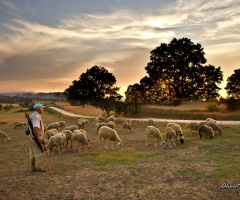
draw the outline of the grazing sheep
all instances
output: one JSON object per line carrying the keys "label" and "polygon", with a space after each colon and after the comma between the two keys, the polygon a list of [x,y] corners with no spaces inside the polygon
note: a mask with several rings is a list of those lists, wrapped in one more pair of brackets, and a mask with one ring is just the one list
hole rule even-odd
{"label": "grazing sheep", "polygon": [[53,122],[55,123],[51,123],[47,126],[47,130],[53,129],[57,129],[59,133],[60,129],[60,125],[59,122]]}
{"label": "grazing sheep", "polygon": [[222,134],[222,130],[217,124],[210,122],[209,122],[205,125],[211,127],[215,133],[217,132],[221,135]]}
{"label": "grazing sheep", "polygon": [[0,131],[0,139],[3,140],[8,139],[6,140],[11,140],[10,137],[8,137],[6,133],[2,131]]}
{"label": "grazing sheep", "polygon": [[98,122],[99,124],[99,118],[95,118],[94,120],[94,124],[95,126]]}
{"label": "grazing sheep", "polygon": [[217,124],[216,120],[215,120],[211,118],[207,118],[206,121],[211,122]]}
{"label": "grazing sheep", "polygon": [[176,144],[175,142],[177,138],[176,132],[170,127],[167,127],[166,130],[166,141],[170,148],[174,148],[172,147],[177,145]]}
{"label": "grazing sheep", "polygon": [[112,121],[115,122],[115,117],[116,116],[112,115],[108,118],[108,121]]}
{"label": "grazing sheep", "polygon": [[62,129],[63,131],[66,126],[66,122],[64,121],[59,121],[61,131]]}
{"label": "grazing sheep", "polygon": [[13,126],[18,123],[20,122],[16,121],[13,123]]}
{"label": "grazing sheep", "polygon": [[168,127],[174,128],[172,129],[175,130],[177,137],[179,137],[181,143],[183,144],[184,143],[184,139],[181,127],[179,127],[181,126],[175,123],[168,123],[167,126]]}
{"label": "grazing sheep", "polygon": [[98,121],[101,122],[105,122],[105,118],[100,115],[99,114]]}
{"label": "grazing sheep", "polygon": [[44,135],[44,140],[47,144],[49,140],[52,136],[53,136],[58,133],[57,129],[50,129],[49,131],[48,129]]}
{"label": "grazing sheep", "polygon": [[149,126],[153,126],[154,122],[154,120],[153,119],[149,119]]}
{"label": "grazing sheep", "polygon": [[61,133],[65,134],[66,138],[66,143],[65,150],[66,150],[68,143],[69,139],[71,143],[71,149],[72,147],[73,139],[73,135],[72,131],[68,130],[63,130],[65,131],[61,131]]}
{"label": "grazing sheep", "polygon": [[81,118],[82,119],[78,119],[77,124],[78,128],[80,129],[84,129],[86,125],[86,121],[85,120]]}
{"label": "grazing sheep", "polygon": [[51,137],[50,136],[49,143],[47,145],[48,151],[48,155],[49,157],[49,152],[52,151],[52,155],[54,155],[53,147],[55,147],[55,151],[56,150],[58,146],[59,148],[59,154],[61,154],[61,148],[63,153],[65,149],[64,147],[66,146],[66,138],[65,134],[61,133],[57,133],[57,134]]}
{"label": "grazing sheep", "polygon": [[7,124],[7,121],[0,121],[0,124],[1,126]]}
{"label": "grazing sheep", "polygon": [[189,134],[192,135],[192,130],[197,131],[198,131],[199,125],[199,123],[197,122],[192,122],[188,123]]}
{"label": "grazing sheep", "polygon": [[14,129],[21,128],[28,125],[26,124],[28,123],[23,122],[19,122],[14,125]]}
{"label": "grazing sheep", "polygon": [[123,125],[123,132],[124,134],[126,130],[128,133],[129,129],[131,133],[132,131],[131,126],[128,122],[124,122]]}
{"label": "grazing sheep", "polygon": [[64,129],[66,130],[70,130],[72,132],[75,130],[79,130],[78,126],[74,125],[70,126]]}
{"label": "grazing sheep", "polygon": [[106,123],[105,122],[105,126],[107,126],[113,129],[115,129],[115,122],[114,121],[110,121]]}
{"label": "grazing sheep", "polygon": [[106,123],[104,122],[100,123],[97,123],[95,124],[96,128],[96,134],[98,134],[98,132],[101,127],[106,125]]}
{"label": "grazing sheep", "polygon": [[212,139],[213,139],[214,135],[214,133],[213,129],[209,126],[205,125],[201,125],[198,130],[199,136],[201,140],[202,138],[202,134],[205,133],[206,135],[206,139],[209,139],[207,138]]}
{"label": "grazing sheep", "polygon": [[100,148],[101,150],[101,141],[103,137],[104,141],[104,145],[107,150],[108,148],[105,143],[105,140],[109,140],[112,144],[112,149],[114,149],[113,147],[113,143],[115,142],[117,143],[117,147],[118,149],[121,148],[122,144],[122,141],[115,130],[107,126],[104,126],[100,128],[98,134],[99,139],[100,143],[99,149]]}
{"label": "grazing sheep", "polygon": [[[81,143],[81,144],[85,145],[85,149],[90,150],[92,146],[91,145],[86,137],[85,133],[84,133],[79,130],[75,130],[73,133],[73,137],[74,149],[75,151],[75,142]],[[81,148],[79,145],[79,153]]]}
{"label": "grazing sheep", "polygon": [[155,138],[155,142],[154,147],[157,147],[157,140],[160,140],[161,141],[161,145],[163,149],[164,148],[166,144],[166,142],[162,137],[160,133],[160,130],[157,128],[153,126],[148,126],[145,131],[146,137],[146,146],[149,146],[150,142],[150,138],[153,138],[151,137]]}

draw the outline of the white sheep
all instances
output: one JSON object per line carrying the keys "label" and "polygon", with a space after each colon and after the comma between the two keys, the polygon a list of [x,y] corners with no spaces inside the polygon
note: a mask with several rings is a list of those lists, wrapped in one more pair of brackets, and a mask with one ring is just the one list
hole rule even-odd
{"label": "white sheep", "polygon": [[51,137],[50,136],[49,143],[47,145],[48,151],[48,155],[49,157],[49,152],[52,151],[52,155],[54,155],[53,147],[55,147],[55,151],[59,146],[59,155],[61,152],[61,148],[63,153],[64,152],[66,144],[66,138],[65,134],[61,133],[57,133],[57,134]]}
{"label": "white sheep", "polygon": [[211,118],[207,118],[206,121],[211,122],[217,124],[217,121]]}
{"label": "white sheep", "polygon": [[98,134],[98,132],[101,127],[106,125],[106,123],[104,122],[100,123],[97,123],[95,124],[96,128],[96,134]]}
{"label": "white sheep", "polygon": [[127,130],[128,133],[128,131],[132,132],[131,126],[128,122],[124,122],[123,125],[123,132],[124,134]]}
{"label": "white sheep", "polygon": [[100,122],[104,122],[105,120],[105,118],[100,115],[99,114],[98,121]]}
{"label": "white sheep", "polygon": [[1,126],[7,124],[7,121],[0,121],[0,124]]}
{"label": "white sheep", "polygon": [[149,126],[153,126],[154,122],[155,121],[151,118],[150,120],[149,118]]}
{"label": "white sheep", "polygon": [[68,143],[69,139],[71,143],[71,149],[72,147],[73,139],[73,135],[72,131],[68,130],[64,130],[60,132],[64,134],[65,134],[66,138],[66,143],[65,150],[66,150]]}
{"label": "white sheep", "polygon": [[65,130],[70,130],[72,132],[75,130],[79,130],[78,126],[74,125],[71,126],[67,127],[66,126]]}
{"label": "white sheep", "polygon": [[149,146],[150,142],[150,138],[155,138],[155,142],[154,146],[157,147],[157,140],[160,140],[161,141],[161,145],[163,149],[164,148],[166,144],[166,142],[163,138],[161,134],[159,129],[153,126],[148,126],[145,131],[146,137],[146,146]]}
{"label": "white sheep", "polygon": [[86,121],[82,118],[77,120],[77,125],[79,129],[84,129],[86,125]]}
{"label": "white sheep", "polygon": [[188,122],[188,127],[190,135],[192,135],[192,130],[197,131],[198,131],[199,125],[199,123],[197,122],[190,122],[189,124]]}
{"label": "white sheep", "polygon": [[205,133],[206,135],[206,139],[209,139],[207,138],[212,139],[213,139],[214,135],[214,133],[213,129],[209,126],[205,125],[201,125],[198,130],[199,135],[200,139],[202,138],[202,134]]}
{"label": "white sheep", "polygon": [[8,139],[6,140],[11,140],[10,137],[8,137],[6,133],[4,131],[0,131],[0,139],[3,140]]}
{"label": "white sheep", "polygon": [[64,130],[66,126],[66,122],[64,121],[59,121],[60,126],[60,130]]}
{"label": "white sheep", "polygon": [[166,141],[170,148],[174,148],[172,147],[177,145],[176,144],[175,142],[177,138],[176,132],[171,127],[167,127],[166,130]]}
{"label": "white sheep", "polygon": [[211,127],[215,133],[217,132],[221,135],[222,134],[222,130],[217,124],[210,122],[209,122],[204,125]]}
{"label": "white sheep", "polygon": [[[73,137],[74,149],[75,151],[75,142],[81,143],[81,144],[85,145],[85,149],[90,150],[92,146],[91,145],[88,140],[85,134],[86,133],[84,133],[79,130],[75,130],[73,133]],[[79,152],[81,148],[79,145]]]}
{"label": "white sheep", "polygon": [[115,130],[107,126],[104,126],[100,128],[98,134],[100,144],[99,148],[101,149],[101,141],[103,137],[104,141],[104,145],[107,150],[109,148],[106,145],[105,140],[107,140],[112,143],[112,150],[113,148],[113,143],[115,142],[117,143],[117,147],[118,149],[121,148],[122,144],[122,141]]}
{"label": "white sheep", "polygon": [[60,125],[59,122],[53,122],[55,123],[51,123],[47,126],[47,130],[53,129],[57,129],[59,133],[60,129]]}
{"label": "white sheep", "polygon": [[183,144],[184,142],[184,138],[182,130],[180,125],[175,123],[168,123],[167,126],[168,127],[174,128],[173,129],[176,133],[177,137],[179,137],[181,143]]}
{"label": "white sheep", "polygon": [[108,117],[108,120],[111,121],[115,122],[115,116],[114,115],[110,115],[112,116]]}
{"label": "white sheep", "polygon": [[44,135],[44,140],[47,144],[50,138],[58,133],[58,130],[56,129],[50,129],[49,131],[48,129]]}
{"label": "white sheep", "polygon": [[19,122],[14,125],[14,129],[21,128],[28,125],[26,124],[28,123],[23,122]]}

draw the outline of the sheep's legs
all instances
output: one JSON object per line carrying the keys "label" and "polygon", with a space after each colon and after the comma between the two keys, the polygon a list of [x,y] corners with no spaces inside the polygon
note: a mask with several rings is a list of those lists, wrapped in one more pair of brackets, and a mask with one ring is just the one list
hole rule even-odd
{"label": "sheep's legs", "polygon": [[146,146],[149,146],[149,138],[150,137],[146,136]]}
{"label": "sheep's legs", "polygon": [[157,147],[157,138],[155,138],[155,142],[154,147]]}

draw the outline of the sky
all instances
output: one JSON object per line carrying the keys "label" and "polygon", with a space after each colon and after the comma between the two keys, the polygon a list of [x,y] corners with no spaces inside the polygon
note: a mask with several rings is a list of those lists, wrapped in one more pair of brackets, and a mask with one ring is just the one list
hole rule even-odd
{"label": "sky", "polygon": [[[62,92],[71,85],[73,80],[78,80],[80,75],[90,68],[95,65],[104,67],[116,77],[117,81],[116,86],[121,87],[120,93],[124,94],[130,84],[138,83],[146,74],[145,68],[150,59],[150,52],[162,43],[168,43],[174,38],[179,39],[185,37],[189,38],[194,44],[200,43],[204,49],[207,63],[221,68],[225,80],[221,83],[220,88],[225,88],[227,78],[234,73],[234,69],[240,69],[240,0],[234,0],[146,0],[36,0],[0,0],[0,93],[7,92]],[[223,89],[219,93],[225,97],[227,92]]]}

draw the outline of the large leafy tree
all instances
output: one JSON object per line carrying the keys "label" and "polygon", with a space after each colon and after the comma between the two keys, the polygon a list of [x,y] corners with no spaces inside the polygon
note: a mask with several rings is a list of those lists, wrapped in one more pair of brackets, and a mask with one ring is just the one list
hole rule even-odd
{"label": "large leafy tree", "polygon": [[235,99],[239,99],[240,97],[240,69],[236,69],[232,75],[227,78],[227,86],[225,88],[227,92],[227,93],[229,96],[234,98]]}
{"label": "large leafy tree", "polygon": [[[145,68],[149,76],[154,82],[155,90],[152,86],[152,91],[160,90],[155,94],[163,95],[167,96],[167,99],[172,100],[178,100],[194,98],[196,99],[209,98],[215,98],[219,96],[218,91],[220,89],[216,84],[221,82],[223,77],[220,67],[216,69],[213,65],[203,66],[206,62],[204,55],[203,49],[200,44],[194,44],[191,40],[187,38],[183,38],[178,40],[175,38],[168,44],[163,43],[155,49],[150,52],[150,61]],[[166,99],[166,97],[161,98],[157,95],[159,99]]]}
{"label": "large leafy tree", "polygon": [[103,67],[99,66],[93,66],[92,68],[88,69],[87,69],[86,73],[82,73],[79,78],[79,80],[74,80],[70,86],[65,91],[68,100],[71,101],[77,101],[81,102],[83,106],[87,103],[89,103],[92,105],[99,107],[107,112],[108,115],[111,109],[113,109],[113,103],[120,100],[122,96],[118,94],[119,88],[120,87],[114,87],[115,82],[116,84],[116,79],[114,75],[113,74],[108,72],[108,70]]}

